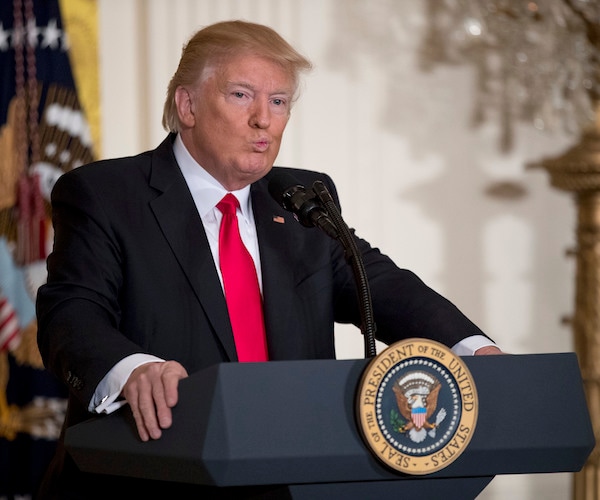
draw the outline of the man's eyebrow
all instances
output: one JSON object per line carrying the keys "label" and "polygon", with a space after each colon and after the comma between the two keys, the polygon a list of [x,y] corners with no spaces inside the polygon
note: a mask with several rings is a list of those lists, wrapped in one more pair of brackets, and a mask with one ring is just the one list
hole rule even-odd
{"label": "man's eyebrow", "polygon": [[252,90],[254,89],[254,86],[249,83],[241,81],[235,81],[229,80],[226,82],[227,86],[239,86]]}
{"label": "man's eyebrow", "polygon": [[[227,87],[242,87],[253,91],[255,90],[255,86],[247,82],[242,81],[238,81],[228,80],[226,83]],[[280,89],[270,93],[270,95],[284,95],[288,96],[293,94],[292,88],[283,88],[285,89]]]}

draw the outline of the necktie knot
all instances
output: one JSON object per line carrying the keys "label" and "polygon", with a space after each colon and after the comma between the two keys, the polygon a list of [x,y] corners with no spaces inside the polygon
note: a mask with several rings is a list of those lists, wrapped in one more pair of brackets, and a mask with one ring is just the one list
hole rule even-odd
{"label": "necktie knot", "polygon": [[236,211],[239,206],[239,202],[237,198],[232,194],[228,192],[223,198],[217,205],[217,207],[221,212],[222,214],[226,215],[235,215]]}

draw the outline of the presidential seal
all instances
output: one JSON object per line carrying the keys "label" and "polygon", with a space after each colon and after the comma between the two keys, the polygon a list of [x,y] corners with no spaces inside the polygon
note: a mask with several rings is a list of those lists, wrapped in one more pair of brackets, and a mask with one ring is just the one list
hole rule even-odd
{"label": "presidential seal", "polygon": [[435,341],[414,338],[398,342],[385,349],[370,362],[360,380],[356,401],[358,425],[365,442],[374,456],[394,470],[413,475],[424,475],[443,469],[459,457],[466,448],[474,433],[478,412],[478,399],[475,384],[471,374],[462,359],[445,346]]}

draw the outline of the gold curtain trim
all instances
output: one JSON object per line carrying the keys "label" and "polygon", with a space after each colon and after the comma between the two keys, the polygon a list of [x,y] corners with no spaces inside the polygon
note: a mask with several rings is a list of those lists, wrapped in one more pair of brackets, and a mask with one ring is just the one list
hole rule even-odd
{"label": "gold curtain trim", "polygon": [[71,66],[79,100],[89,124],[93,143],[92,147],[95,158],[99,158],[99,153],[101,149],[101,114],[100,109],[98,39],[98,12],[96,0],[60,0],[59,2],[64,28],[68,35],[70,43],[69,54]]}

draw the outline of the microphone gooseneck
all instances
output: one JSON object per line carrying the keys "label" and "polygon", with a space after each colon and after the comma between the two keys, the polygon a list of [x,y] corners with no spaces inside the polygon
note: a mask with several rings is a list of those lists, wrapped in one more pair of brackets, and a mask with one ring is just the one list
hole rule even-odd
{"label": "microphone gooseneck", "polygon": [[331,237],[339,241],[343,245],[346,259],[352,268],[357,288],[357,295],[361,318],[361,330],[364,336],[365,352],[365,357],[370,358],[376,356],[375,333],[376,329],[374,319],[370,291],[362,257],[352,233],[343,219],[340,212],[331,195],[322,181],[314,181],[312,188],[307,189],[299,181],[289,174],[281,172],[276,174],[269,174],[270,179],[268,188],[271,195],[283,208],[293,213],[298,221],[305,227],[318,227]]}

